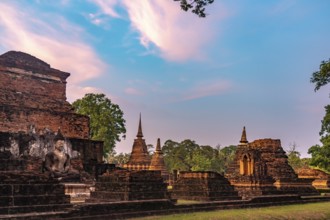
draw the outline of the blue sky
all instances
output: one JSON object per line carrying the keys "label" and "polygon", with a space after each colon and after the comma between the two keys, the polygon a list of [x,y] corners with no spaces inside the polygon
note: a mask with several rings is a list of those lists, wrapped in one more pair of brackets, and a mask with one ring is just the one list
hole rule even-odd
{"label": "blue sky", "polygon": [[72,0],[51,1],[39,0],[1,0],[0,5],[0,53],[12,50],[27,52],[49,63],[52,67],[71,73],[67,86],[67,97],[70,102],[82,97],[88,92],[102,92],[122,108],[127,124],[127,139],[117,144],[116,152],[130,152],[137,131],[139,114],[142,113],[142,124],[146,143],[155,145],[158,137],[162,143],[169,139],[180,142],[188,138],[194,140],[200,145],[225,146],[238,143],[243,126],[247,127],[248,141],[264,138],[281,139],[284,149],[294,142],[303,156],[307,156],[307,148],[319,142],[319,133],[324,112],[324,107],[329,101],[328,97],[329,87],[322,88],[319,92],[315,93],[309,81],[312,72],[317,70],[321,61],[330,58],[330,28],[330,0],[308,0],[247,1],[217,0],[207,10],[209,15],[203,19],[180,10],[178,3],[170,0],[96,0],[92,1]]}

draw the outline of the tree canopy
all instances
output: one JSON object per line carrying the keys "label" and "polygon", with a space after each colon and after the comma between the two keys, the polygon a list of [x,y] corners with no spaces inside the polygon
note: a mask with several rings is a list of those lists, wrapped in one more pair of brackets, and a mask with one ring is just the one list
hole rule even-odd
{"label": "tree canopy", "polygon": [[164,144],[162,150],[164,154],[164,158],[167,168],[170,172],[174,170],[189,171],[213,171],[223,173],[228,165],[233,159],[236,150],[236,146],[232,146],[226,147],[222,149],[218,146],[216,148],[206,145],[197,145],[193,140],[188,139],[179,143],[171,140],[167,140]]}
{"label": "tree canopy", "polygon": [[299,151],[297,151],[297,145],[294,143],[289,146],[289,150],[287,150],[288,162],[291,167],[295,170],[297,170],[303,168],[308,168],[309,166],[310,158],[301,158],[301,155]]}
{"label": "tree canopy", "polygon": [[314,72],[312,75],[311,80],[310,78],[311,83],[315,83],[315,91],[319,90],[321,87],[329,83],[330,81],[330,59],[327,61],[322,61],[319,68],[319,71]]}
{"label": "tree canopy", "polygon": [[173,0],[180,2],[181,9],[185,11],[190,11],[191,9],[191,12],[199,16],[200,17],[206,17],[205,7],[208,5],[213,3],[215,1],[213,0]]}
{"label": "tree canopy", "polygon": [[76,112],[80,114],[86,115],[90,117],[90,135],[92,140],[100,140],[104,141],[104,156],[114,151],[115,146],[116,142],[121,140],[121,138],[125,138],[126,129],[125,126],[125,120],[123,117],[123,112],[117,104],[112,103],[110,99],[103,94],[95,94],[89,93],[82,98],[75,101],[72,104]]}
{"label": "tree canopy", "polygon": [[[322,146],[318,145],[315,145],[309,148],[308,152],[312,157],[309,165],[316,167],[325,171],[330,171],[330,104],[325,107],[325,115],[321,123],[320,137],[320,141],[322,144]],[[310,81],[315,84],[315,91],[319,90],[322,87],[326,85],[330,82],[330,59],[327,61],[322,61],[320,65],[319,70],[313,73]]]}

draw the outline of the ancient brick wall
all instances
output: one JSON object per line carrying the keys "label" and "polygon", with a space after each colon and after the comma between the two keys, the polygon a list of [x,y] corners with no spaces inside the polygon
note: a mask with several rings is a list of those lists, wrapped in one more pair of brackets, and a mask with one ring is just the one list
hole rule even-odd
{"label": "ancient brick wall", "polygon": [[230,185],[229,181],[221,175],[215,172],[207,171],[208,172],[202,171],[191,172],[185,171],[180,173],[178,180],[174,182],[172,191],[171,192],[171,197],[175,199],[182,199],[202,201],[228,200],[238,200],[242,198],[238,196],[238,192],[234,191],[234,187]]}
{"label": "ancient brick wall", "polygon": [[[6,92],[24,93],[35,96],[40,96],[46,99],[56,99],[65,102],[66,98],[65,94],[66,82],[61,81],[60,78],[53,77],[49,77],[43,74],[33,74],[30,72],[23,69],[11,68],[0,66],[1,78],[0,85],[0,89],[8,91]],[[9,100],[8,100],[10,104],[15,104]],[[27,102],[26,106],[30,105]]]}
{"label": "ancient brick wall", "polygon": [[56,132],[60,127],[62,133],[65,137],[85,139],[89,139],[89,118],[75,113],[71,105],[66,100],[66,79],[70,74],[52,68],[46,63],[30,55],[24,53],[11,51],[0,56],[0,132],[9,132],[14,133],[23,132],[28,133],[29,127],[34,126],[36,131],[47,129]]}
{"label": "ancient brick wall", "polygon": [[95,186],[95,192],[91,192],[91,198],[87,201],[91,202],[110,201],[120,201],[124,200],[128,201],[135,200],[165,199],[169,199],[167,192],[167,184],[164,182],[160,171],[134,170],[135,171],[121,170],[115,170],[106,173],[99,177],[97,182]]}
{"label": "ancient brick wall", "polygon": [[262,156],[260,156],[267,166],[267,174],[271,176],[276,180],[281,179],[297,179],[298,177],[291,166],[288,163],[288,159],[285,152],[282,147],[281,144],[280,140],[276,139],[259,139],[261,140],[256,140],[250,143],[249,145],[252,149],[256,149],[260,151],[261,155]]}

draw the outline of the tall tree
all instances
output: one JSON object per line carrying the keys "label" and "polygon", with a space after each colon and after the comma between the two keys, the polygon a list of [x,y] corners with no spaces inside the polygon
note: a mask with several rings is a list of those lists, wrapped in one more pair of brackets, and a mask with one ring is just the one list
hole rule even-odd
{"label": "tall tree", "polygon": [[180,2],[181,9],[185,11],[190,11],[191,9],[191,12],[199,16],[200,17],[206,17],[205,7],[208,5],[213,3],[215,1],[213,0],[173,0]]}
{"label": "tall tree", "polygon": [[90,93],[86,95],[81,99],[74,101],[72,105],[77,113],[89,116],[90,118],[90,135],[93,140],[100,140],[104,141],[104,156],[114,151],[116,141],[120,141],[122,137],[125,138],[126,129],[125,126],[125,121],[123,117],[123,112],[117,104],[112,103],[110,99],[103,94],[96,94]]}
{"label": "tall tree", "polygon": [[[322,146],[318,145],[315,145],[309,148],[308,152],[312,157],[309,165],[325,170],[326,171],[330,171],[330,104],[324,107],[326,112],[322,122],[320,134],[320,141],[322,144]],[[320,65],[319,71],[313,73],[310,81],[315,84],[315,91],[318,91],[322,87],[326,85],[330,82],[330,59],[327,61],[322,61]]]}

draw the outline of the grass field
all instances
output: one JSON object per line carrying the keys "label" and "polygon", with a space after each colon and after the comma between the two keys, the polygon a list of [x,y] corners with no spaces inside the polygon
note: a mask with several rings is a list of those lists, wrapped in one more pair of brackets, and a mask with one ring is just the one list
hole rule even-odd
{"label": "grass field", "polygon": [[330,202],[318,202],[320,203],[300,204],[294,205],[278,206],[258,208],[241,209],[223,210],[204,212],[198,212],[182,214],[178,214],[162,216],[155,216],[149,217],[137,218],[134,220],[140,220],[144,219],[151,220],[219,220],[230,220],[234,219],[241,220],[264,220],[262,219],[270,220],[277,219],[275,220],[284,219],[330,219]]}

